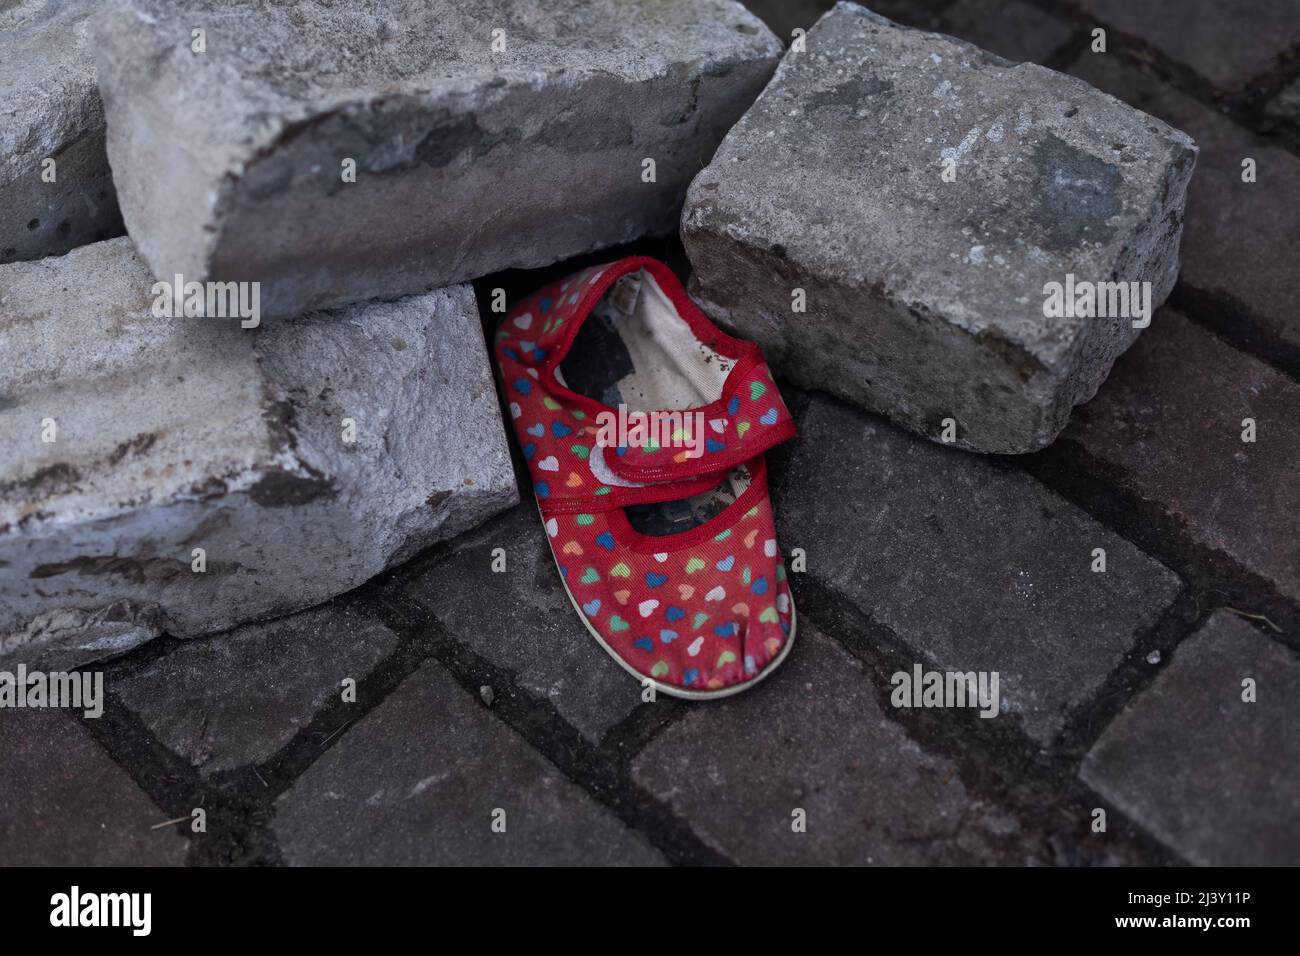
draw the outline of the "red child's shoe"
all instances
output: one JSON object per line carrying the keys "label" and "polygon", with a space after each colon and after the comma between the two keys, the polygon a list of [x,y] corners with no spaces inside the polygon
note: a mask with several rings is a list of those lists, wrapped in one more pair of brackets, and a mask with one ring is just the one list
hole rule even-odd
{"label": "red child's shoe", "polygon": [[585,270],[529,296],[504,318],[493,348],[554,557],[567,592],[591,633],[626,670],[673,696],[704,699],[735,693],[766,677],[787,654],[795,636],[795,614],[775,533],[763,452],[795,434],[793,422],[757,346],[725,335],[693,304],[667,266],[652,259],[635,257]]}

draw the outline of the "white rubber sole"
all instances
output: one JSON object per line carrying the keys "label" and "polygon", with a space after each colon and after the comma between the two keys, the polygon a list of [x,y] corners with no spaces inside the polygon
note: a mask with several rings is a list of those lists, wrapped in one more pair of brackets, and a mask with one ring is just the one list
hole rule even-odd
{"label": "white rubber sole", "polygon": [[[590,634],[618,665],[631,675],[643,686],[648,682],[656,691],[672,697],[690,700],[711,700],[729,697],[749,689],[763,681],[782,664],[793,646],[797,630],[797,616],[793,597],[790,595],[790,632],[777,657],[755,676],[741,683],[716,690],[698,691],[684,689],[662,683],[638,671],[621,658],[607,643],[598,631],[589,623],[578,602],[568,587],[565,577],[559,570],[559,563],[552,548],[552,557],[557,569],[557,573],[575,612]],[[545,532],[545,517],[542,513],[538,502],[539,515],[542,519]]]}

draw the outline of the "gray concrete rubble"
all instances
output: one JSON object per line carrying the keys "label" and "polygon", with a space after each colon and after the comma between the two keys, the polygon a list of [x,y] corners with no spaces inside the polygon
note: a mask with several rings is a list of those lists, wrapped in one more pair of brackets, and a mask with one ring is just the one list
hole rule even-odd
{"label": "gray concrete rubble", "polygon": [[0,0],[0,264],[60,254],[77,246],[122,234],[122,224],[106,155],[104,114],[96,82],[88,19],[98,4],[89,0]]}
{"label": "gray concrete rubble", "polygon": [[127,228],[157,276],[262,281],[267,316],[425,290],[512,267],[536,267],[594,249],[674,230],[685,188],[773,73],[782,47],[763,23],[732,0],[665,0],[651,5],[610,0],[485,0],[481,2],[366,0],[345,4],[233,4],[223,0],[109,0],[96,22],[100,76],[109,126],[108,145]]}
{"label": "gray concrete rubble", "polygon": [[[1186,189],[1197,151],[1188,136],[1080,81],[1030,63],[1016,65],[954,38],[903,28],[854,4],[840,3],[808,33],[806,51],[790,50],[773,80],[690,187],[681,232],[696,273],[692,289],[707,310],[730,328],[761,343],[778,372],[801,384],[826,389],[917,432],[980,452],[1022,453],[1044,447],[1063,429],[1073,406],[1089,399],[1175,283]],[[1058,287],[1062,315],[1048,315],[1053,283]]]}
{"label": "gray concrete rubble", "polygon": [[517,493],[473,293],[466,285],[243,329],[236,320],[155,317],[155,282],[126,238],[79,248],[66,256],[0,267],[0,472],[0,658],[68,665],[120,652],[160,632],[194,635],[316,604],[513,504]]}

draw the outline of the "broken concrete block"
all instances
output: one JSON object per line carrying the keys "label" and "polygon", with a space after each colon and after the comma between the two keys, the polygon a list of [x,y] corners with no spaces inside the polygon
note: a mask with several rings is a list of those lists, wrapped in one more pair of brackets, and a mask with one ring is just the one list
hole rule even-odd
{"label": "broken concrete block", "polygon": [[760,21],[732,0],[668,0],[633,5],[618,0],[485,0],[481,2],[365,0],[347,4],[231,4],[223,0],[110,0],[98,22],[100,78],[109,122],[109,150],[127,227],[158,277],[261,281],[266,315],[408,293],[514,267],[537,267],[583,252],[674,229],[686,187],[771,75],[782,47]]}
{"label": "broken concrete block", "polygon": [[105,150],[104,114],[96,85],[88,19],[98,4],[89,0],[0,0],[0,264],[60,254],[77,246],[122,234],[122,224]]}
{"label": "broken concrete block", "polygon": [[1176,281],[1185,192],[1197,151],[1188,136],[1070,77],[1028,63],[1015,65],[953,38],[905,29],[854,4],[840,3],[808,33],[806,51],[790,50],[773,80],[690,187],[682,223],[683,241],[696,272],[693,290],[709,313],[743,336],[757,340],[778,372],[801,384],[828,390],[916,431],[975,451],[1017,453],[1044,447],[1062,430],[1074,405],[1089,399]]}
{"label": "broken concrete block", "polygon": [[185,637],[316,604],[517,502],[517,492],[473,293],[468,285],[243,329],[236,320],[155,317],[154,281],[126,238],[74,249],[66,256],[0,267],[0,462],[0,657],[69,665],[120,652],[164,629]]}

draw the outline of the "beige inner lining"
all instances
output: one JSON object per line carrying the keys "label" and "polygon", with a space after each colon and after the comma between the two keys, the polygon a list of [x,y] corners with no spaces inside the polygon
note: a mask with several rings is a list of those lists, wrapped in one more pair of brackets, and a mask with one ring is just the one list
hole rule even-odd
{"label": "beige inner lining", "polygon": [[617,383],[623,399],[630,411],[682,410],[716,401],[721,395],[724,383],[735,362],[700,342],[654,278],[643,269],[620,278],[597,306],[597,313],[609,317],[628,352],[634,370]]}

